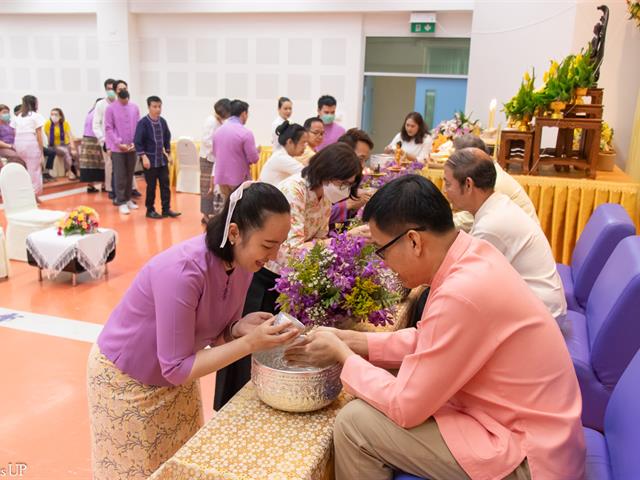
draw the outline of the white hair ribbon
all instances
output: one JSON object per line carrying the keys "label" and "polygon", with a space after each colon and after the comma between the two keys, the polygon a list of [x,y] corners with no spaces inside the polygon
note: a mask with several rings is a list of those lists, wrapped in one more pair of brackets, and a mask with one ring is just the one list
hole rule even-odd
{"label": "white hair ribbon", "polygon": [[251,181],[244,181],[235,191],[231,193],[229,206],[228,213],[226,219],[224,233],[220,248],[224,248],[228,239],[229,229],[230,224],[233,213],[237,203],[242,199],[243,193],[248,187],[257,182]]}

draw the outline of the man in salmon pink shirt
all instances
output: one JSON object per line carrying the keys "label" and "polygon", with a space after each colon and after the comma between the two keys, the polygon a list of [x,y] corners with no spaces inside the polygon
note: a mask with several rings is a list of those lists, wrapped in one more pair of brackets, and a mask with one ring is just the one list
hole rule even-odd
{"label": "man in salmon pink shirt", "polygon": [[[576,480],[584,477],[585,447],[581,421],[581,396],[573,366],[560,330],[550,313],[500,252],[490,243],[455,230],[449,204],[434,184],[420,176],[408,175],[387,184],[374,195],[365,207],[364,220],[369,223],[372,241],[378,246],[377,253],[409,289],[425,284],[432,287],[418,328],[409,328],[390,333],[367,333],[321,329],[311,335],[307,344],[290,348],[286,354],[288,360],[322,366],[337,362],[344,364],[341,377],[345,390],[359,398],[346,405],[336,419],[334,434],[336,480],[390,480],[395,469],[433,480],[469,479],[485,480],[504,479]],[[387,369],[399,369],[395,376]]]}

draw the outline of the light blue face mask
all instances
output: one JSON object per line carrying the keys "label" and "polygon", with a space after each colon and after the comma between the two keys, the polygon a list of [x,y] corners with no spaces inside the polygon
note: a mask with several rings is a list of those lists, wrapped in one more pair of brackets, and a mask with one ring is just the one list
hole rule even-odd
{"label": "light blue face mask", "polygon": [[107,97],[110,99],[114,99],[116,98],[116,94],[114,90],[107,90]]}
{"label": "light blue face mask", "polygon": [[335,114],[325,114],[321,116],[321,119],[325,125],[333,123],[335,119]]}
{"label": "light blue face mask", "polygon": [[9,122],[10,120],[10,115],[9,113],[5,113],[0,115],[0,119],[5,122]]}

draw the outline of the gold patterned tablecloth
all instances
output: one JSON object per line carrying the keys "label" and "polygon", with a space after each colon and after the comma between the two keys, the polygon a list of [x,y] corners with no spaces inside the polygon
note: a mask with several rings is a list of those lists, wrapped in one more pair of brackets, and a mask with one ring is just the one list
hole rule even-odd
{"label": "gold patterned tablecloth", "polygon": [[252,383],[248,384],[170,459],[166,462],[151,476],[151,480],[333,480],[332,438],[334,421],[339,410],[353,398],[343,391],[337,400],[320,411],[300,414],[283,412],[273,409],[260,401]]}

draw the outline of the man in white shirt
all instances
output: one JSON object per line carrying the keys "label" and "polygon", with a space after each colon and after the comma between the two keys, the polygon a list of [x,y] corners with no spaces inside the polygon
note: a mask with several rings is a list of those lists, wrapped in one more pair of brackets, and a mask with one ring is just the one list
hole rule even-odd
{"label": "man in white shirt", "polygon": [[200,206],[200,210],[203,216],[201,221],[205,225],[214,214],[214,179],[213,175],[215,162],[215,157],[213,153],[213,137],[216,130],[229,118],[231,101],[227,98],[223,98],[214,103],[214,114],[209,115],[205,120],[203,130],[200,146],[200,171],[201,175],[200,186],[200,193],[201,199]]}
{"label": "man in white shirt", "polygon": [[473,236],[484,239],[495,246],[507,259],[536,295],[547,307],[562,329],[564,325],[567,307],[563,289],[549,243],[539,225],[506,195],[495,191],[497,173],[492,160],[485,151],[475,148],[467,148],[456,151],[446,162],[444,170],[445,191],[454,208],[470,212],[474,217],[474,223],[469,233]]}
{"label": "man in white shirt", "polygon": [[[501,166],[495,161],[493,162],[496,173],[495,191],[506,195],[537,223],[539,223],[535,208],[531,200],[523,188],[513,177],[503,170]],[[453,145],[456,151],[466,148],[477,148],[488,153],[486,145],[482,139],[475,135],[471,134],[467,134],[453,140]],[[473,216],[467,212],[462,211],[454,214],[454,222],[457,227],[467,232],[470,230],[473,223]]]}

